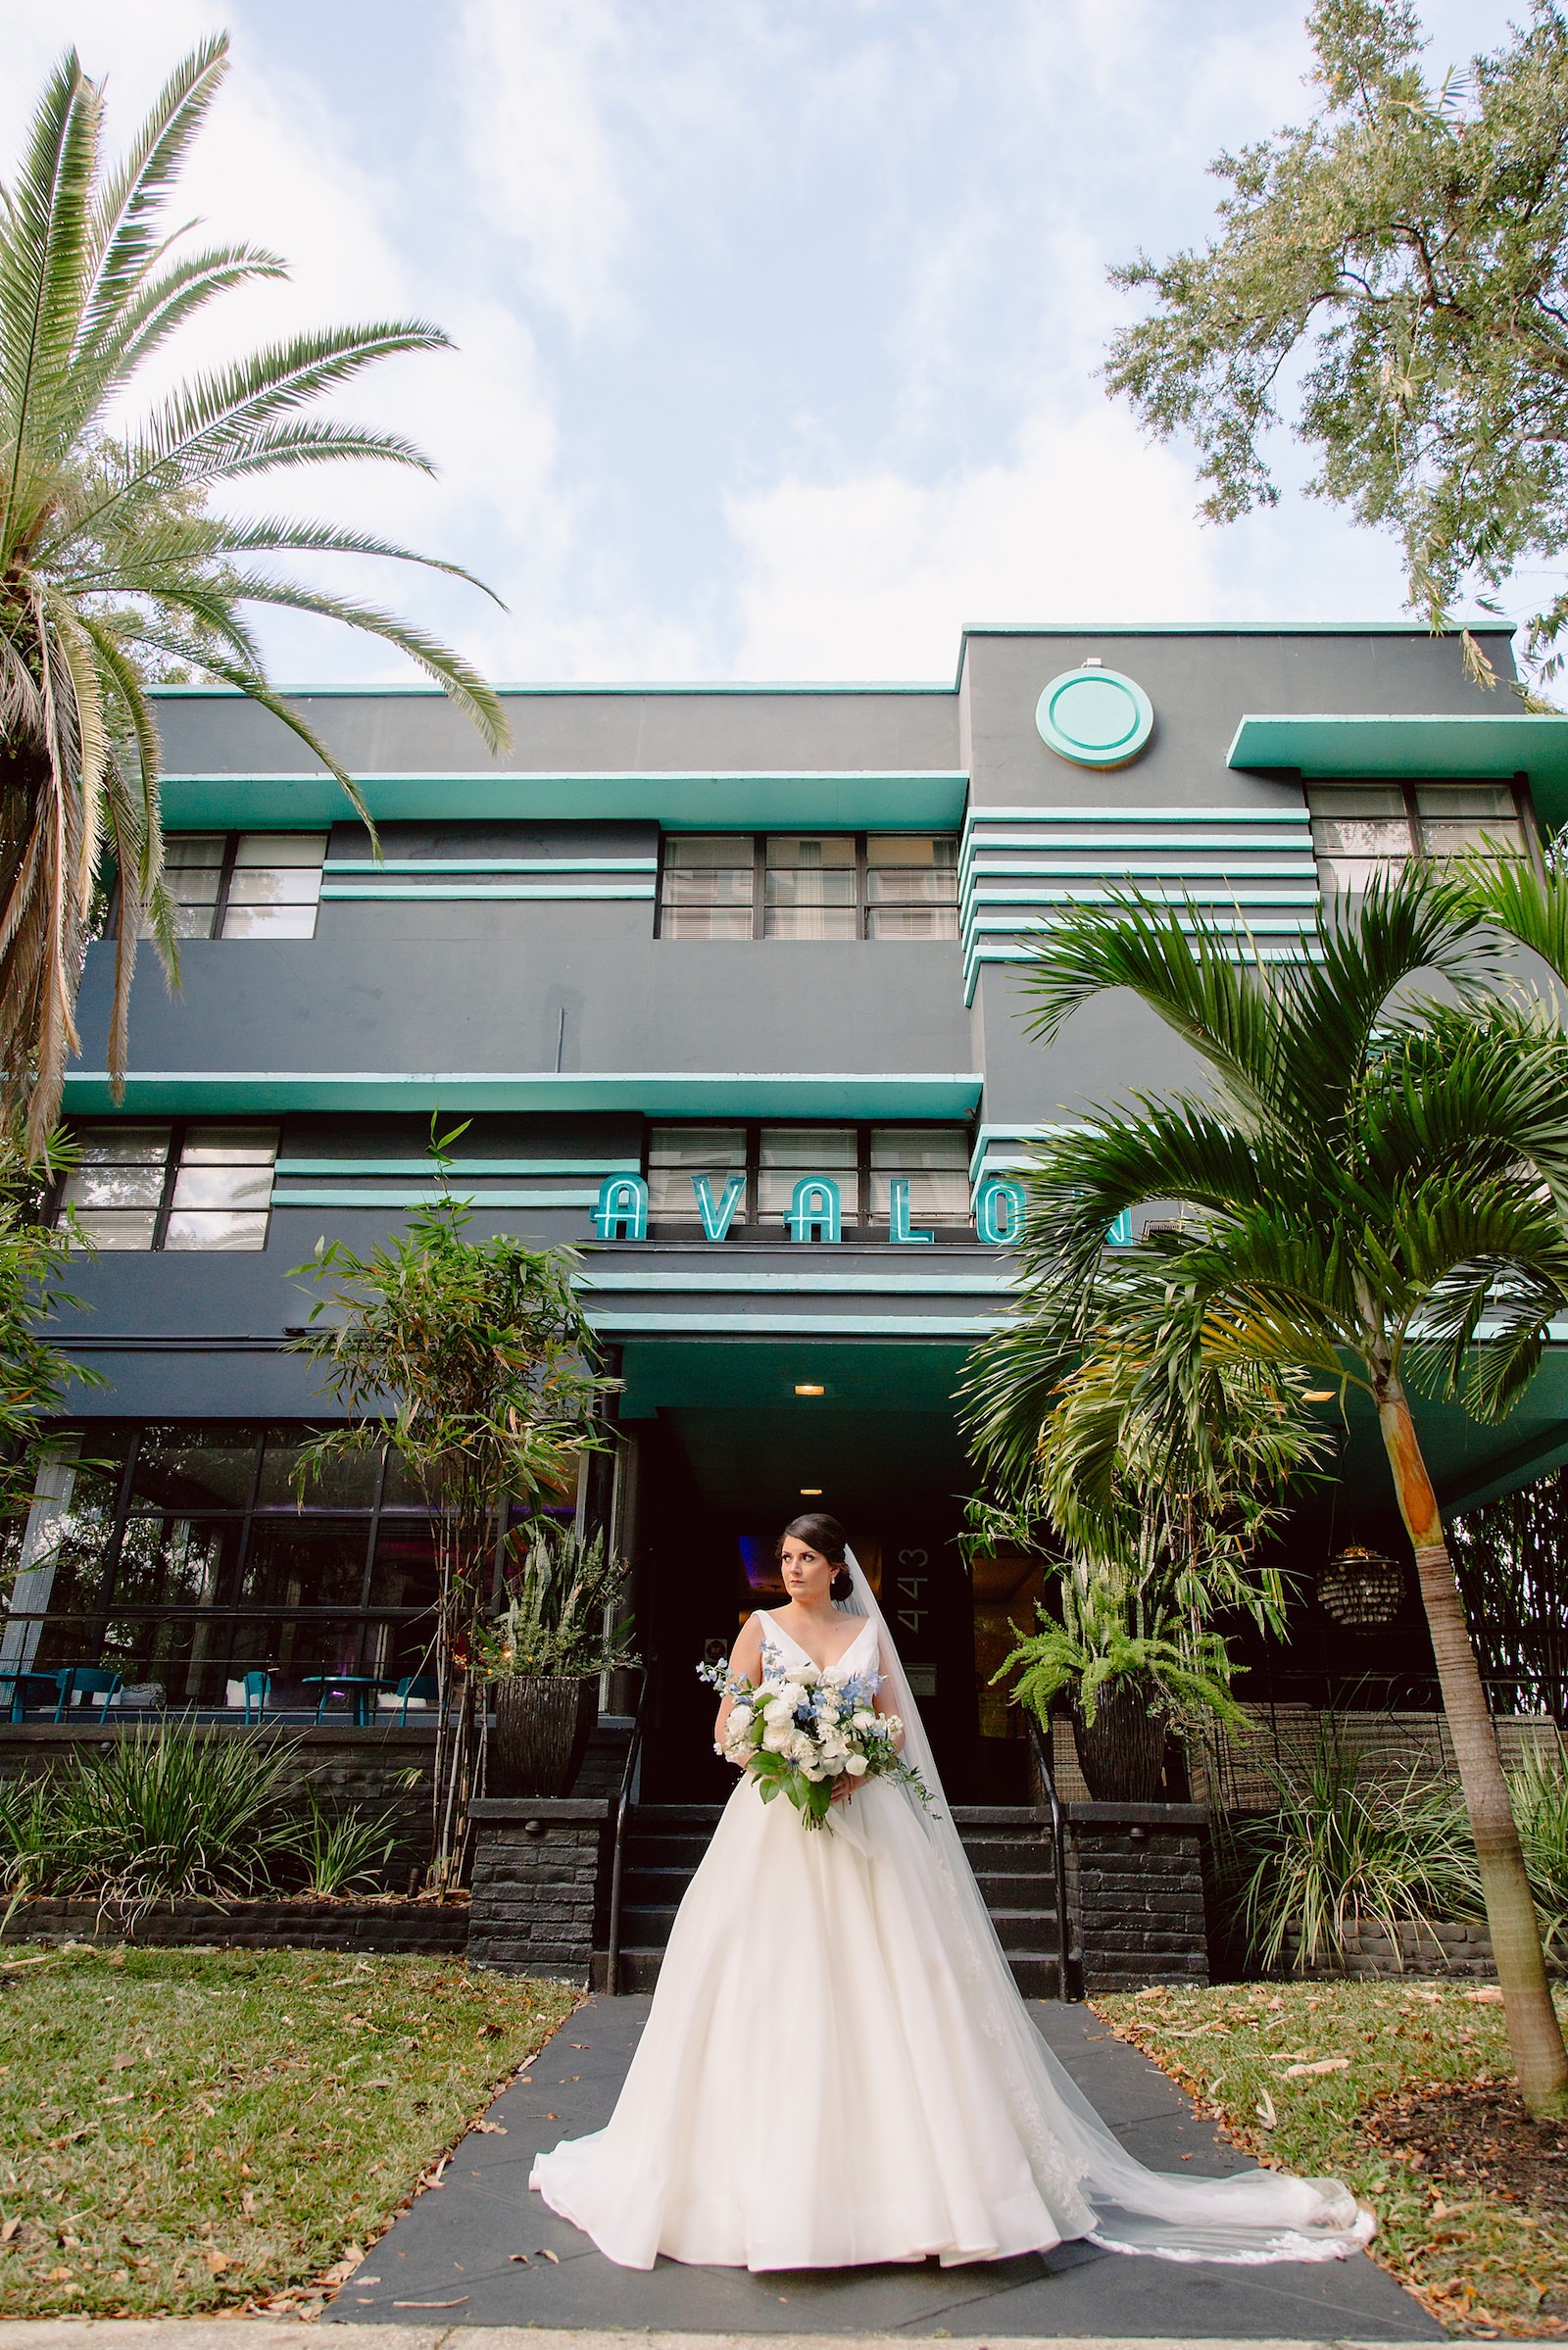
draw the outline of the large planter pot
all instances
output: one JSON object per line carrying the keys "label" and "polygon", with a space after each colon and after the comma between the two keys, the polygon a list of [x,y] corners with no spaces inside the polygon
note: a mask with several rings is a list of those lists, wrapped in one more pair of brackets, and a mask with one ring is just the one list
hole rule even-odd
{"label": "large planter pot", "polygon": [[488,1792],[498,1795],[557,1797],[568,1794],[579,1771],[597,1716],[598,1676],[515,1676],[499,1679],[490,1686],[495,1717],[489,1739],[486,1778]]}
{"label": "large planter pot", "polygon": [[1100,1691],[1094,1724],[1086,1724],[1076,1699],[1071,1706],[1079,1764],[1093,1801],[1153,1802],[1163,1799],[1167,1730],[1167,1716],[1156,1706],[1152,1709],[1143,1690],[1131,1683],[1103,1687]]}

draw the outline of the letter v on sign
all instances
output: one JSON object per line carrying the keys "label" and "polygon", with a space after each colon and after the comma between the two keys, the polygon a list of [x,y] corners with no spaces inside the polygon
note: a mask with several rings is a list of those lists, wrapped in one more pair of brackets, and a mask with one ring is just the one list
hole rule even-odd
{"label": "letter v on sign", "polygon": [[728,1177],[721,1199],[715,1203],[710,1178],[705,1174],[694,1174],[691,1179],[705,1237],[709,1241],[721,1241],[725,1238],[745,1193],[747,1176],[742,1172],[735,1172]]}

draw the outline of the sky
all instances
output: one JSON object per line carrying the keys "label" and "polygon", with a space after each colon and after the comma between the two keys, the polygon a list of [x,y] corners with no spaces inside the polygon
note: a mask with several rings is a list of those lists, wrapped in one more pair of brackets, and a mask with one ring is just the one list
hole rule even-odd
{"label": "sky", "polygon": [[[419,316],[440,323],[456,349],[385,363],[335,406],[415,437],[436,465],[434,480],[383,466],[285,477],[251,503],[331,514],[465,565],[496,595],[404,568],[343,562],[316,575],[387,602],[447,637],[497,681],[951,679],[965,622],[1398,619],[1404,599],[1395,545],[1300,494],[1301,453],[1281,446],[1282,506],[1222,529],[1200,523],[1191,451],[1151,442],[1097,378],[1107,336],[1140,303],[1106,284],[1108,264],[1202,239],[1214,220],[1213,156],[1307,113],[1301,0],[0,0],[0,176],[8,176],[45,73],[70,43],[108,84],[111,145],[122,143],[177,58],[210,30],[231,34],[231,72],[189,165],[179,215],[284,255],[289,280],[226,297],[173,346],[175,374],[316,322]],[[410,677],[401,656],[326,622],[270,615],[261,632],[275,677],[300,683]],[[1433,73],[1505,35],[1508,0],[1425,0]]]}

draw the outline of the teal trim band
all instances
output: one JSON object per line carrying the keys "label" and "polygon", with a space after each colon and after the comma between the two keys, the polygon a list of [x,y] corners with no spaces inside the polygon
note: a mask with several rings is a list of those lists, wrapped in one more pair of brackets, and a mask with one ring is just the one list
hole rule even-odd
{"label": "teal trim band", "polygon": [[[646,821],[672,830],[796,830],[956,831],[961,821],[969,777],[964,770],[525,772],[497,769],[443,773],[372,772],[354,778],[377,822],[467,819]],[[322,772],[284,771],[244,773],[177,773],[165,775],[160,789],[164,821],[169,830],[323,828],[354,814],[335,779]]]}
{"label": "teal trim band", "polygon": [[566,875],[581,873],[624,873],[657,874],[658,858],[649,857],[568,857],[550,858],[330,858],[323,867],[323,878],[331,879],[341,874],[388,875],[405,874],[508,874]]}
{"label": "teal trim band", "polygon": [[271,1204],[276,1208],[402,1208],[434,1204],[450,1198],[471,1207],[543,1208],[591,1207],[599,1198],[597,1188],[554,1191],[496,1190],[476,1194],[456,1185],[450,1188],[363,1188],[326,1186],[295,1190],[273,1190]]}
{"label": "teal trim band", "polygon": [[[600,1178],[607,1174],[640,1172],[640,1160],[630,1157],[608,1157],[596,1159],[453,1159],[448,1163],[452,1180],[469,1183],[483,1178],[575,1176]],[[405,1177],[432,1179],[432,1159],[425,1157],[377,1159],[281,1157],[275,1162],[274,1175],[279,1179],[367,1177],[370,1178]]]}
{"label": "teal trim band", "polygon": [[624,1312],[588,1307],[588,1319],[597,1330],[652,1335],[758,1337],[766,1336],[823,1336],[907,1338],[977,1338],[1002,1325],[1006,1317],[988,1315],[838,1315],[826,1312],[732,1314]]}
{"label": "teal trim band", "polygon": [[1029,878],[1094,879],[1109,875],[1189,878],[1296,878],[1301,873],[1303,859],[1298,857],[1267,857],[1189,850],[1187,854],[1162,857],[1107,848],[1102,844],[1087,842],[1078,854],[1005,858],[978,856],[974,860],[974,879],[1022,877]]}
{"label": "teal trim band", "polygon": [[[1183,886],[1147,889],[1138,894],[1152,903],[1173,906],[1184,904],[1274,907],[1291,906],[1316,907],[1320,895],[1317,885],[1293,889],[1251,888],[1241,890],[1225,887],[1225,875],[1213,877],[1190,877]],[[1113,882],[1105,887],[1085,886],[1063,889],[1038,886],[1013,888],[988,886],[976,887],[970,900],[975,908],[1011,905],[1048,906],[1114,903],[1117,895]]]}
{"label": "teal trim band", "polygon": [[[809,696],[830,700],[836,697],[932,695],[954,698],[956,690],[952,683],[924,681],[726,681],[681,682],[649,680],[606,683],[511,681],[493,688],[503,698],[572,698],[590,701],[603,697],[731,697]],[[272,690],[286,700],[420,698],[433,701],[444,699],[445,689],[416,682],[396,681],[376,684],[298,683],[275,686]],[[238,688],[215,684],[163,684],[147,689],[153,699],[207,699],[238,702],[247,699]],[[1373,623],[1366,627],[1405,627],[1403,623]],[[1336,633],[1360,633],[1359,625]],[[965,633],[998,633],[970,630]]]}
{"label": "teal trim band", "polygon": [[1272,807],[1242,801],[1224,807],[1176,805],[1143,802],[1131,806],[1064,805],[1032,803],[1014,806],[973,806],[968,812],[967,825],[1068,822],[1100,825],[1160,827],[1173,825],[1240,823],[1250,826],[1307,826],[1309,821],[1303,806]]}
{"label": "teal trim band", "polygon": [[322,901],[421,900],[434,903],[483,900],[506,901],[654,901],[655,889],[651,882],[550,884],[522,883],[487,885],[437,881],[427,884],[322,883],[319,895]]}
{"label": "teal trim band", "polygon": [[122,1102],[115,1102],[107,1071],[73,1071],[66,1078],[66,1104],[72,1112],[140,1115],[276,1113],[294,1109],[507,1110],[614,1110],[657,1115],[935,1120],[967,1118],[979,1102],[984,1079],[976,1072],[470,1072],[132,1070],[126,1076]]}
{"label": "teal trim band", "polygon": [[1249,713],[1241,718],[1226,758],[1232,769],[1294,769],[1312,779],[1507,780],[1520,771],[1528,775],[1539,813],[1553,827],[1568,820],[1568,715],[1504,710],[1461,714]]}
{"label": "teal trim band", "polygon": [[885,1271],[818,1274],[753,1270],[736,1254],[731,1271],[616,1273],[603,1257],[595,1259],[577,1279],[578,1288],[607,1295],[653,1293],[686,1294],[871,1295],[991,1296],[1011,1291],[1010,1277],[996,1269],[988,1257],[975,1275],[933,1274],[909,1269],[906,1257],[889,1264]]}

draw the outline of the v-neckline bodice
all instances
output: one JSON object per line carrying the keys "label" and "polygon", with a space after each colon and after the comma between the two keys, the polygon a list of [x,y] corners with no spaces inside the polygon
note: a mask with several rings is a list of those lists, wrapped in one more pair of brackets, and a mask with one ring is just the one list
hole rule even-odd
{"label": "v-neckline bodice", "polygon": [[820,1671],[835,1669],[845,1663],[871,1626],[870,1619],[865,1619],[860,1628],[843,1651],[827,1666],[820,1665],[787,1628],[778,1623],[776,1616],[768,1613],[763,1634],[764,1644],[770,1635],[787,1642],[794,1647],[802,1660],[814,1666]]}

